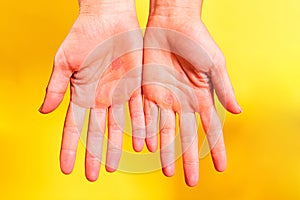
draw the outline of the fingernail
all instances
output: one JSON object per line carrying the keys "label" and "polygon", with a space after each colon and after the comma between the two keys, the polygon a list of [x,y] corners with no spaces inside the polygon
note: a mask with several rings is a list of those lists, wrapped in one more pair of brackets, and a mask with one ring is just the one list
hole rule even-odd
{"label": "fingernail", "polygon": [[38,110],[41,114],[42,113],[43,107],[44,104],[42,104]]}
{"label": "fingernail", "polygon": [[243,111],[240,105],[238,104],[239,113],[242,113]]}

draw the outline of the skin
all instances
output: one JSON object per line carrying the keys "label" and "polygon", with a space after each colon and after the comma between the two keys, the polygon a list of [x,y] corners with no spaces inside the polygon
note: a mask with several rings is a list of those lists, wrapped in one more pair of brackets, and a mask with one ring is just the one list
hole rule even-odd
{"label": "skin", "polygon": [[[144,113],[146,118],[147,134],[146,143],[149,150],[154,152],[158,147],[156,129],[159,115],[161,159],[164,174],[171,177],[174,173],[174,146],[176,119],[174,113],[178,113],[186,183],[190,186],[195,186],[199,178],[199,169],[197,129],[194,113],[200,113],[203,126],[207,136],[216,170],[224,171],[226,167],[226,157],[225,148],[221,125],[215,110],[213,99],[214,88],[220,101],[229,112],[240,114],[241,110],[237,102],[226,70],[224,56],[208,32],[200,18],[202,1],[198,0],[151,0],[150,14],[144,41],[144,57],[142,57],[142,44],[140,31],[136,31],[139,27],[135,12],[134,2],[130,0],[80,0],[80,13],[70,32],[55,56],[53,72],[48,85],[44,102],[40,109],[40,113],[49,113],[56,109],[62,100],[69,82],[71,82],[71,99],[65,122],[61,149],[60,162],[63,173],[68,174],[72,172],[75,160],[77,146],[86,111],[90,110],[86,157],[86,176],[88,180],[93,181],[98,180],[103,142],[107,116],[108,122],[108,145],[106,165],[107,171],[112,172],[117,169],[121,154],[123,126],[124,121],[122,104],[129,100],[130,113],[132,124],[133,146],[136,151],[142,151],[145,135],[145,128]],[[141,67],[144,60],[143,73],[144,114],[142,104],[143,100],[140,89],[142,73]],[[129,32],[133,34],[123,34]]]}
{"label": "skin", "polygon": [[68,174],[72,172],[76,156],[76,151],[86,111],[90,109],[89,123],[86,147],[86,157],[85,164],[86,178],[90,181],[98,180],[102,151],[102,146],[107,118],[108,120],[108,146],[106,160],[106,170],[112,172],[117,169],[121,154],[124,119],[124,111],[123,104],[128,100],[132,124],[133,146],[136,151],[141,151],[144,145],[145,127],[141,90],[142,42],[142,37],[135,11],[135,5],[133,0],[79,0],[80,10],[79,15],[68,35],[60,47],[55,57],[53,71],[47,89],[45,99],[39,111],[44,114],[49,113],[56,109],[62,100],[66,91],[69,81],[71,86],[71,97],[64,127],[60,156],[60,165],[63,173]]}
{"label": "skin", "polygon": [[197,128],[196,124],[195,113],[198,112],[211,149],[211,153],[214,164],[216,170],[220,172],[224,171],[226,167],[226,154],[221,124],[215,109],[213,95],[215,90],[220,101],[229,112],[236,114],[240,113],[241,109],[236,100],[226,69],[225,58],[221,51],[210,35],[200,18],[202,1],[196,0],[151,0],[150,13],[144,40],[144,54],[143,83],[144,105],[146,125],[146,143],[149,150],[153,152],[157,150],[158,146],[157,123],[158,116],[160,116],[159,128],[161,161],[163,173],[167,176],[174,176],[175,148],[175,135],[176,119],[175,114],[178,112],[184,172],[187,185],[192,186],[197,185],[199,177],[199,166],[198,147]]}

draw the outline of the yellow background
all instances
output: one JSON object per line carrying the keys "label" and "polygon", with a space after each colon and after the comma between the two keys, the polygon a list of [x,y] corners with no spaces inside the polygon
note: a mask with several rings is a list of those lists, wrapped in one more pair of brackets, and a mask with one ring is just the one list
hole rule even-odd
{"label": "yellow background", "polygon": [[[109,174],[102,167],[99,181],[90,184],[84,177],[84,147],[80,145],[74,172],[67,177],[60,172],[58,161],[62,128],[68,100],[66,98],[57,111],[45,117],[37,112],[42,100],[51,70],[53,56],[76,18],[78,8],[76,0],[56,0],[40,1],[28,1],[2,1],[0,16],[1,37],[0,54],[1,58],[0,89],[0,199],[184,199],[228,199],[232,200],[251,199],[300,199],[300,72],[300,0],[277,1],[271,0],[258,1],[222,0],[204,1],[203,19],[211,33],[222,49],[227,59],[228,68],[238,99],[244,110],[243,114],[236,116],[227,113],[224,128],[229,164],[226,173],[218,173],[214,171],[210,156],[201,160],[201,173],[200,182],[196,188],[185,187],[180,159],[176,165],[176,175],[171,178],[164,177],[160,171],[139,175],[120,172]],[[141,26],[144,27],[147,19],[149,1],[137,0],[137,10]]]}

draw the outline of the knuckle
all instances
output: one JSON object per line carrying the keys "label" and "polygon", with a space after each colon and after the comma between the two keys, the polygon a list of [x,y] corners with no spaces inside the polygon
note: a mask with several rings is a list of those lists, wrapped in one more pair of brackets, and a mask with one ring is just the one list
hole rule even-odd
{"label": "knuckle", "polygon": [[112,144],[110,145],[108,150],[110,154],[116,155],[120,155],[122,151],[121,147],[116,146],[118,145]]}
{"label": "knuckle", "polygon": [[176,133],[175,132],[175,128],[163,128],[162,130],[161,128],[160,134],[164,135],[168,135]]}
{"label": "knuckle", "polygon": [[192,166],[196,166],[199,165],[199,160],[197,159],[185,158],[183,162],[184,165]]}
{"label": "knuckle", "polygon": [[193,135],[185,135],[181,136],[181,141],[183,148],[184,146],[183,150],[186,151],[195,141],[196,143],[197,136],[196,138],[196,134],[191,134]]}
{"label": "knuckle", "polygon": [[138,128],[132,130],[133,137],[134,136],[136,138],[144,139],[146,135],[145,129],[136,129]]}

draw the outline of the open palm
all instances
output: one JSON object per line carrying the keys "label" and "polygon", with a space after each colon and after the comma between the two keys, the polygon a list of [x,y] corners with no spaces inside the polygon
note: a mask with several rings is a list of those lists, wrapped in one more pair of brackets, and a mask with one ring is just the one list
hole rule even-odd
{"label": "open palm", "polygon": [[77,146],[87,109],[90,109],[88,133],[86,145],[87,149],[86,154],[86,176],[89,180],[94,181],[98,178],[102,152],[102,145],[106,124],[106,117],[108,114],[108,147],[106,159],[106,169],[113,172],[117,169],[121,153],[124,116],[123,104],[129,100],[130,112],[132,121],[133,141],[135,150],[140,151],[143,147],[145,132],[141,92],[140,88],[141,84],[142,62],[142,35],[135,15],[96,15],[80,14],[68,35],[55,56],[53,71],[48,85],[45,99],[40,111],[43,113],[49,113],[56,109],[62,100],[66,91],[69,81],[71,88],[71,98],[65,122],[60,158],[61,168],[63,172],[67,174],[71,173],[75,160]]}
{"label": "open palm", "polygon": [[199,175],[198,140],[195,114],[197,111],[200,115],[203,127],[206,133],[215,167],[219,171],[224,171],[226,166],[226,156],[221,124],[216,111],[214,104],[213,94],[215,90],[220,101],[227,110],[233,113],[240,113],[241,109],[237,103],[235,97],[226,69],[224,56],[208,32],[201,20],[188,17],[168,18],[157,16],[152,16],[148,22],[144,42],[143,92],[145,99],[144,104],[147,134],[146,141],[147,146],[150,151],[155,151],[157,148],[157,120],[160,111],[160,120],[159,125],[160,135],[161,161],[164,174],[171,177],[174,173],[176,112],[179,114],[179,121],[181,144],[186,181],[188,185],[193,186],[197,184]]}

